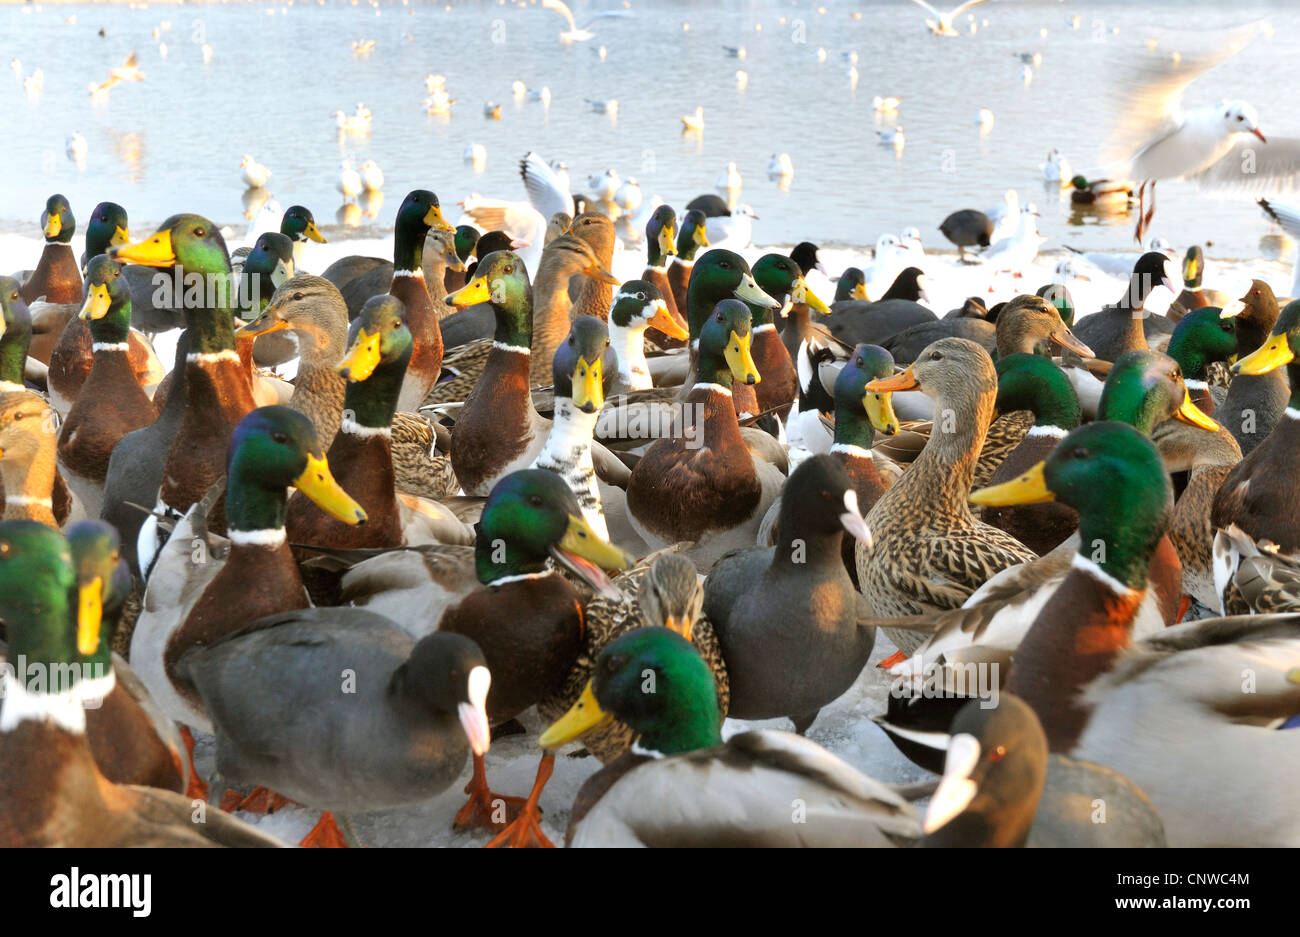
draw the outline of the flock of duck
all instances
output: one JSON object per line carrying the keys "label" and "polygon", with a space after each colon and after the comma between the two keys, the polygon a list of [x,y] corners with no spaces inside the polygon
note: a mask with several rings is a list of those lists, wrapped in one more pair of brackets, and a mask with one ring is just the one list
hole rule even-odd
{"label": "flock of duck", "polygon": [[[569,845],[1298,845],[1300,809],[1287,784],[1300,753],[1300,523],[1295,454],[1300,441],[1300,301],[1279,300],[1262,280],[1238,297],[1204,286],[1201,248],[1187,251],[1180,294],[1164,316],[1143,309],[1148,293],[1178,276],[1166,253],[1142,253],[1118,302],[1079,316],[1067,289],[1049,284],[987,309],[979,296],[941,318],[921,303],[920,271],[908,267],[874,300],[861,270],[842,270],[829,305],[809,287],[815,244],[755,260],[709,245],[704,213],[659,206],[645,225],[645,272],[623,283],[611,274],[614,224],[598,210],[551,217],[537,264],[525,264],[504,233],[448,224],[432,191],[412,190],[396,212],[392,259],[347,255],[316,276],[301,269],[302,245],[325,238],[301,205],[234,257],[209,219],[178,213],[141,240],[113,202],[92,209],[78,260],[72,206],[55,194],[42,217],[45,246],[34,270],[0,280],[0,618],[6,643],[0,733],[0,843],[7,845],[283,845],[224,811],[272,811],[291,801],[322,812],[303,845],[357,844],[350,817],[443,796],[473,766],[456,828],[492,830],[491,845],[547,845],[538,802],[559,750],[573,742],[604,765],[580,788],[565,837]],[[803,735],[864,674],[880,629],[892,643],[890,699],[872,718],[905,756],[940,779],[900,788],[867,777]],[[489,784],[484,753],[534,708],[544,721],[535,786],[526,796],[500,796]],[[215,737],[215,770],[202,779],[193,770],[194,731]],[[724,717],[791,720],[793,728],[720,733]],[[153,352],[151,336],[181,329],[171,370]],[[297,358],[292,383],[267,369]],[[197,823],[196,799],[215,806]]]}

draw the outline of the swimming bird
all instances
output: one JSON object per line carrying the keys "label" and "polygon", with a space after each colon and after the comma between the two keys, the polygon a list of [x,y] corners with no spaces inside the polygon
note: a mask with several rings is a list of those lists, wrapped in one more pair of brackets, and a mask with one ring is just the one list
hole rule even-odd
{"label": "swimming bird", "polygon": [[272,173],[266,166],[258,162],[250,155],[245,155],[240,163],[241,177],[247,187],[255,189],[264,188]]}
{"label": "swimming bird", "polygon": [[643,195],[640,187],[635,178],[629,177],[623,180],[615,192],[612,200],[619,208],[628,213],[633,213],[640,207],[643,200]]}
{"label": "swimming bird", "polygon": [[340,170],[337,178],[335,187],[343,196],[345,201],[354,200],[363,191],[364,185],[361,175],[352,167],[350,160],[343,160],[340,165]]}
{"label": "swimming bird", "polygon": [[501,121],[502,111],[501,104],[489,101],[483,105],[483,113],[485,118]]}
{"label": "swimming bird", "polygon": [[697,106],[693,114],[681,115],[680,120],[683,126],[683,131],[701,131],[704,129],[703,106]]}
{"label": "swimming bird", "polygon": [[728,210],[735,210],[743,185],[743,180],[736,163],[732,160],[727,166],[715,179],[714,187],[718,192],[726,195]]}
{"label": "swimming bird", "polygon": [[891,145],[897,149],[901,149],[904,145],[905,139],[903,128],[899,125],[885,130],[876,131],[879,143],[883,145]]}
{"label": "swimming bird", "polygon": [[605,10],[593,13],[581,27],[577,25],[572,12],[566,3],[561,0],[543,0],[542,7],[557,12],[565,18],[568,28],[558,35],[564,43],[588,41],[596,36],[591,28],[600,20],[610,18],[626,18],[634,15],[628,10]]}
{"label": "swimming bird", "polygon": [[874,110],[880,112],[891,113],[897,111],[901,103],[902,98],[898,96],[880,96],[878,95],[873,97],[872,104]]}
{"label": "swimming bird", "polygon": [[1069,161],[1060,150],[1054,147],[1048,153],[1045,162],[1041,165],[1044,181],[1049,182],[1057,182],[1063,187],[1069,186],[1072,175]]}
{"label": "swimming bird", "polygon": [[969,0],[948,12],[941,12],[923,0],[911,0],[930,13],[933,18],[928,18],[924,21],[926,26],[935,36],[950,37],[957,37],[961,34],[954,28],[953,21],[959,14],[968,9],[985,1],[983,0]]}
{"label": "swimming bird", "polygon": [[359,168],[359,173],[362,179],[364,187],[367,192],[378,192],[382,190],[384,185],[384,175],[381,169],[374,160],[368,160]]}
{"label": "swimming bird", "polygon": [[602,113],[612,115],[617,115],[619,106],[618,100],[613,98],[604,100],[596,99],[585,99],[590,110],[597,113]]}
{"label": "swimming bird", "polygon": [[356,115],[347,115],[341,110],[336,110],[332,116],[339,134],[346,134],[361,135],[369,133],[371,122],[369,118]]}
{"label": "swimming bird", "polygon": [[768,178],[781,179],[788,179],[793,177],[794,169],[792,160],[788,153],[772,154],[767,167]]}
{"label": "swimming bird", "polygon": [[975,122],[984,133],[991,130],[994,125],[995,120],[995,116],[992,110],[986,107],[981,107],[977,113]]}
{"label": "swimming bird", "polygon": [[79,132],[75,132],[66,139],[65,150],[67,157],[79,167],[84,167],[88,152],[88,145],[85,137]]}

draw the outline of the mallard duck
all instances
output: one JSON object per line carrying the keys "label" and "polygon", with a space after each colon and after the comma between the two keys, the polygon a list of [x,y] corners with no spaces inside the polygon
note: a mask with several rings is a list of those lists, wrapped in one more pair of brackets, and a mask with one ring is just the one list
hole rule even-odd
{"label": "mallard duck", "polygon": [[614,296],[608,316],[608,329],[611,346],[617,357],[617,372],[610,386],[610,394],[624,394],[632,391],[649,389],[652,385],[652,378],[645,352],[645,342],[648,329],[652,327],[660,334],[682,342],[690,336],[684,325],[672,317],[667,306],[669,294],[664,292],[649,279],[625,281]]}
{"label": "mallard duck", "polygon": [[[1000,693],[994,706],[980,699],[963,705],[945,738],[946,752],[943,776],[928,805],[924,822],[923,847],[1161,847],[1166,845],[1163,824],[1146,795],[1127,778],[1103,766],[1048,753],[1047,739],[1032,709],[1011,693]],[[1096,822],[1098,801],[1105,805],[1105,823]]]}
{"label": "mallard duck", "polygon": [[1208,369],[1213,362],[1231,362],[1238,354],[1235,320],[1223,318],[1218,307],[1210,306],[1187,310],[1175,326],[1166,351],[1181,367],[1185,383],[1197,407],[1206,414],[1213,415],[1217,408],[1217,403],[1210,390]]}
{"label": "mallard duck", "polygon": [[[169,450],[153,453],[165,465],[160,475],[162,484],[155,501],[179,515],[185,512],[217,483],[224,473],[228,446],[235,425],[255,407],[248,372],[235,349],[233,318],[230,306],[233,300],[229,255],[220,231],[208,220],[192,213],[171,217],[154,235],[144,241],[114,248],[113,258],[157,268],[178,268],[213,288],[202,290],[198,302],[186,308],[190,323],[190,351],[185,360],[185,409]],[[224,530],[223,515],[219,507],[212,520],[214,530]],[[139,556],[140,566],[147,568],[152,557]],[[154,536],[147,526],[143,533]]]}
{"label": "mallard duck", "polygon": [[[467,637],[438,631],[416,642],[391,621],[361,609],[323,608],[288,612],[258,620],[247,629],[185,652],[177,667],[197,689],[216,729],[216,773],[222,784],[259,785],[325,812],[301,845],[342,845],[332,813],[381,809],[428,800],[452,785],[463,769],[468,751],[479,757],[489,749],[490,732],[485,704],[492,678],[479,648]],[[351,673],[355,678],[348,692],[338,692],[338,674]],[[277,675],[271,682],[258,675],[268,671]]]}
{"label": "mallard duck", "polygon": [[1072,330],[1076,336],[1094,350],[1095,357],[1112,362],[1126,351],[1144,349],[1160,334],[1168,334],[1173,324],[1163,317],[1146,314],[1143,309],[1146,298],[1156,286],[1162,286],[1174,293],[1177,280],[1172,259],[1159,251],[1150,251],[1140,257],[1134,267],[1124,294],[1117,302],[1077,321]]}
{"label": "mallard duck", "polygon": [[[613,222],[610,217],[598,210],[586,210],[575,215],[567,232],[581,239],[591,251],[602,269],[608,271],[611,266],[617,238]],[[569,291],[573,304],[573,315],[590,315],[604,319],[611,304],[613,289],[620,281],[611,274],[607,276],[586,277],[572,279],[569,284]]]}
{"label": "mallard duck", "polygon": [[24,379],[28,353],[32,337],[32,326],[28,307],[21,297],[21,288],[17,280],[11,277],[0,277],[0,392],[26,391]]}
{"label": "mallard duck", "polygon": [[[235,316],[245,322],[257,319],[270,301],[278,287],[296,274],[294,243],[289,236],[276,232],[263,232],[251,248],[239,248],[232,255],[232,268],[237,286]],[[260,367],[273,367],[287,362],[299,353],[294,335],[274,335],[264,334],[254,339],[251,354],[253,362]],[[237,348],[241,339],[249,336],[236,333]],[[260,404],[279,401],[258,400]]]}
{"label": "mallard duck", "polygon": [[[645,226],[645,239],[647,254],[647,265],[640,279],[654,285],[662,298],[667,316],[682,327],[678,331],[685,331],[684,311],[678,309],[672,286],[667,273],[668,262],[677,255],[677,220],[675,210],[670,205],[660,205],[651,215]],[[651,340],[661,347],[675,347],[682,344],[681,335],[673,335],[657,327],[650,334]]]}
{"label": "mallard duck", "polygon": [[29,306],[38,300],[57,305],[80,304],[83,298],[81,275],[71,244],[76,228],[76,221],[69,202],[63,195],[55,194],[48,198],[41,219],[45,244],[36,268],[22,286],[21,296]]}
{"label": "mallard duck", "polygon": [[836,289],[833,300],[832,307],[837,303],[853,300],[865,301],[867,297],[866,290],[866,278],[864,273],[859,267],[848,267],[841,274],[836,283]]}
{"label": "mallard duck", "polygon": [[[584,647],[560,692],[538,702],[538,715],[548,724],[560,719],[579,699],[592,678],[597,657],[607,645],[625,633],[643,627],[666,627],[691,641],[714,675],[720,715],[725,716],[729,709],[730,685],[717,636],[702,609],[704,589],[693,563],[676,553],[674,546],[654,555],[613,579],[611,585],[623,595],[618,601],[597,593],[584,608]],[[636,738],[628,724],[612,721],[583,735],[582,740],[587,751],[606,765],[626,752]]]}
{"label": "mallard duck", "polygon": [[842,342],[851,345],[862,343],[880,344],[894,335],[914,325],[935,321],[938,317],[918,300],[924,297],[924,274],[918,267],[910,266],[900,272],[878,301],[846,300],[833,304],[827,324],[832,334]]}
{"label": "mallard duck", "polygon": [[697,321],[699,266],[691,286],[692,302],[688,304],[693,335],[698,337],[697,381],[686,398],[681,435],[655,440],[632,471],[627,490],[627,505],[632,526],[652,549],[687,540],[696,543],[689,555],[704,572],[728,549],[754,543],[758,526],[784,478],[774,465],[754,458],[741,437],[732,398],[733,379],[753,385],[760,379],[750,353],[750,311],[741,300],[723,300],[705,321]]}
{"label": "mallard duck", "polygon": [[52,431],[58,420],[45,400],[33,393],[23,390],[0,393],[0,476],[4,483],[4,520],[30,520],[45,524],[57,530],[60,525],[56,520],[52,495],[55,483],[57,435]]}
{"label": "mallard duck", "polygon": [[1300,611],[1300,559],[1273,551],[1268,543],[1258,544],[1233,524],[1213,534],[1211,588],[1214,600],[1207,605],[1212,608],[1219,604],[1227,615]]}
{"label": "mallard duck", "polygon": [[398,394],[411,353],[412,340],[400,301],[387,294],[371,298],[362,310],[352,348],[337,368],[348,384],[341,408],[341,425],[326,451],[326,461],[337,467],[337,480],[344,490],[355,491],[367,523],[343,529],[311,497],[300,492],[290,496],[285,522],[286,534],[295,545],[323,544],[337,549],[374,548],[427,543],[472,543],[473,533],[450,512],[436,503],[424,502],[418,511],[398,496],[392,450],[392,424]]}
{"label": "mallard duck", "polygon": [[83,387],[86,396],[79,395],[59,430],[57,452],[59,468],[89,517],[99,517],[103,505],[104,483],[112,450],[123,435],[153,423],[158,411],[136,380],[128,356],[127,340],[131,322],[131,296],[120,265],[103,253],[91,260],[87,272],[88,294],[80,316],[90,322],[94,363]]}
{"label": "mallard duck", "polygon": [[[876,544],[857,548],[858,579],[864,594],[877,617],[892,617],[960,607],[973,592],[1000,570],[1035,558],[1033,551],[1005,532],[975,519],[967,503],[975,465],[991,419],[997,388],[996,371],[985,349],[964,339],[948,338],[935,343],[900,375],[872,381],[865,386],[870,393],[920,389],[935,401],[935,414],[947,423],[931,435],[922,452],[898,481],[882,495],[866,517]],[[902,653],[912,653],[920,643],[919,636],[889,628],[886,633]]]}
{"label": "mallard duck", "polygon": [[[10,657],[27,662],[27,671],[20,678],[11,667],[4,670],[4,708],[0,723],[1,764],[0,807],[13,820],[0,831],[0,841],[6,846],[122,847],[127,846],[277,846],[281,843],[243,823],[214,811],[197,824],[191,798],[155,788],[113,784],[97,767],[86,737],[86,699],[98,693],[82,673],[83,652],[94,653],[100,644],[101,598],[88,589],[74,611],[68,599],[80,591],[67,543],[57,531],[30,521],[0,523],[0,615],[6,623]],[[56,687],[45,678],[50,674],[59,675]]]}
{"label": "mallard duck", "polygon": [[[1240,447],[1225,426],[1212,433],[1178,420],[1166,420],[1156,425],[1151,437],[1170,472],[1189,472],[1186,488],[1178,495],[1167,533],[1182,564],[1182,591],[1210,609],[1219,608],[1219,594],[1214,582],[1213,551],[1215,530],[1211,522],[1211,512],[1216,495],[1228,473],[1242,458]],[[1191,315],[1199,314],[1203,310],[1194,310]]]}
{"label": "mallard duck", "polygon": [[160,711],[123,659],[110,650],[133,584],[129,570],[120,555],[120,539],[117,531],[104,521],[88,520],[69,525],[65,533],[77,576],[77,605],[87,604],[93,614],[93,602],[99,600],[102,610],[98,641],[93,652],[81,654],[81,667],[94,683],[105,690],[98,705],[86,708],[86,736],[97,766],[110,781],[121,784],[140,784],[184,793],[187,788],[188,766],[176,727]]}
{"label": "mallard duck", "polygon": [[214,498],[198,502],[177,525],[150,573],[141,612],[132,636],[130,662],[167,715],[194,728],[211,732],[211,723],[196,692],[177,665],[182,655],[192,647],[208,645],[260,617],[305,608],[309,601],[284,530],[288,486],[297,487],[347,525],[366,521],[365,512],[334,480],[309,419],[288,407],[273,406],[255,409],[239,423],[232,436],[225,476],[229,549],[223,560],[208,544],[205,515]]}
{"label": "mallard duck", "polygon": [[328,241],[321,233],[311,211],[304,206],[294,205],[285,211],[281,221],[280,233],[289,237],[293,242],[294,267],[296,272],[306,272],[303,263],[307,242],[324,243]]}
{"label": "mallard duck", "polygon": [[674,254],[670,259],[667,274],[675,306],[679,313],[684,316],[687,308],[687,289],[692,273],[697,251],[702,247],[706,248],[710,247],[706,229],[707,216],[703,211],[688,207],[678,227]]}
{"label": "mallard duck", "polygon": [[[1053,751],[1105,765],[1131,778],[1149,797],[1163,819],[1171,846],[1292,845],[1300,841],[1300,812],[1288,787],[1277,782],[1289,764],[1300,764],[1300,735],[1273,731],[1300,710],[1300,615],[1277,615],[1211,619],[1174,627],[1138,643],[1132,640],[1133,617],[1148,586],[1147,570],[1166,522],[1170,485],[1156,448],[1134,428],[1103,420],[1073,430],[1048,458],[1018,480],[976,494],[983,503],[1025,503],[1057,497],[1080,512],[1081,548],[1066,579],[1038,614],[1018,649],[1005,687],[1035,709]],[[1228,791],[1251,810],[1205,811]],[[1252,674],[1256,690],[1246,713],[1242,709],[1242,673]],[[1242,765],[1281,767],[1281,771],[1241,771]],[[1098,554],[1090,544],[1106,543],[1106,553]]]}
{"label": "mallard duck", "polygon": [[[551,378],[550,364],[557,348],[565,341],[570,324],[578,316],[591,314],[591,301],[579,302],[585,294],[587,282],[594,281],[616,286],[619,282],[608,269],[609,259],[601,259],[600,252],[612,252],[612,242],[606,251],[603,244],[605,229],[584,220],[582,228],[578,229],[577,224],[546,246],[533,278],[533,308],[529,386],[545,386]],[[605,319],[613,302],[609,293],[596,318]],[[580,231],[601,243],[599,251]],[[576,297],[574,283],[578,283]]]}
{"label": "mallard duck", "polygon": [[826,454],[808,459],[792,473],[783,490],[778,543],[773,547],[755,547],[730,553],[712,566],[705,583],[704,609],[717,634],[731,683],[730,715],[742,719],[791,718],[797,733],[804,734],[819,712],[854,683],[869,658],[875,640],[874,628],[858,626],[858,597],[841,559],[841,538],[845,531],[870,548],[871,534],[860,512],[853,480],[838,459]]}
{"label": "mallard duck", "polygon": [[[127,264],[122,266],[122,276],[126,281],[131,297],[132,327],[150,335],[185,326],[183,310],[179,306],[179,297],[173,297],[178,301],[176,307],[158,306],[154,302],[157,289],[155,281],[156,271],[148,267]],[[130,243],[131,239],[127,212],[122,206],[111,202],[101,202],[94,209],[86,228],[85,250],[81,259],[83,274],[90,261],[101,254],[109,253],[112,248]]]}
{"label": "mallard duck", "polygon": [[[618,718],[637,735],[635,746],[590,778],[578,792],[566,837],[566,846],[673,846],[740,845],[799,846],[814,841],[828,846],[885,846],[911,843],[920,836],[920,826],[908,803],[894,790],[863,775],[811,741],[789,733],[767,730],[739,733],[723,743],[713,674],[690,643],[666,628],[639,628],[614,640],[598,655],[591,680],[578,702],[538,740],[544,748],[554,749]],[[644,673],[654,673],[655,693],[641,691]],[[802,822],[791,823],[791,803],[801,808]]]}
{"label": "mallard duck", "polygon": [[[1017,353],[997,359],[998,388],[995,406],[999,412],[1025,410],[1033,414],[1033,424],[1019,443],[990,475],[987,484],[996,484],[1015,478],[1043,459],[1066,433],[1079,425],[1081,413],[1077,397],[1067,377],[1050,358],[1034,354]],[[985,509],[980,516],[984,522],[1007,532],[1041,556],[1055,548],[1077,528],[1077,513],[1066,505],[1054,503]]]}
{"label": "mallard duck", "polygon": [[350,316],[355,317],[366,300],[375,295],[390,293],[400,299],[406,308],[408,324],[415,341],[415,348],[398,405],[399,410],[414,411],[422,404],[441,373],[443,342],[437,314],[425,283],[422,264],[425,239],[429,229],[435,226],[450,231],[455,230],[443,217],[437,196],[432,191],[417,189],[407,194],[398,210],[394,230],[394,250],[392,268],[372,258],[345,257],[329,266],[321,275],[339,287],[347,303]]}
{"label": "mallard duck", "polygon": [[1132,197],[1133,189],[1132,183],[1120,180],[1100,179],[1089,180],[1081,175],[1075,175],[1069,181],[1068,186],[1071,190],[1071,202],[1075,204],[1088,205],[1097,205],[1103,207],[1127,207]]}
{"label": "mallard duck", "polygon": [[[768,305],[750,302],[749,306],[753,317],[751,350],[762,379],[755,391],[759,412],[774,412],[780,419],[785,420],[801,389],[795,362],[777,331],[773,311]],[[793,307],[804,307],[803,316],[807,319],[809,309],[825,316],[830,310],[810,289],[797,262],[784,254],[768,253],[755,262],[751,272],[760,289],[784,308],[787,302]],[[806,341],[800,344],[800,354],[816,354]]]}
{"label": "mallard duck", "polygon": [[[1222,421],[1234,435],[1244,455],[1249,455],[1279,424],[1291,394],[1287,372],[1278,367],[1260,374],[1244,373],[1240,368],[1234,373],[1226,395],[1220,407]],[[1221,316],[1236,320],[1238,350],[1244,357],[1261,348],[1269,340],[1279,315],[1278,302],[1272,290],[1265,281],[1256,278],[1243,296],[1224,307]]]}
{"label": "mallard duck", "polygon": [[1205,290],[1202,285],[1205,267],[1204,254],[1200,245],[1192,244],[1185,254],[1182,268],[1184,288],[1167,309],[1165,316],[1176,323],[1187,313],[1197,309],[1212,306],[1222,308],[1232,298],[1217,290]]}
{"label": "mallard duck", "polygon": [[1228,472],[1215,497],[1210,520],[1214,529],[1235,525],[1245,534],[1257,541],[1268,540],[1284,555],[1300,551],[1300,507],[1294,495],[1300,480],[1300,467],[1296,466],[1295,454],[1300,446],[1300,363],[1296,362],[1295,348],[1300,347],[1300,299],[1289,304],[1280,314],[1269,338],[1263,345],[1233,365],[1233,374],[1258,375],[1281,369],[1285,364],[1292,391],[1285,410],[1275,429]]}
{"label": "mallard duck", "polygon": [[426,287],[435,311],[441,320],[450,314],[451,310],[443,301],[448,291],[446,284],[448,275],[454,272],[464,274],[465,264],[458,254],[457,243],[457,232],[435,227],[430,229],[425,239],[425,248],[422,261]]}

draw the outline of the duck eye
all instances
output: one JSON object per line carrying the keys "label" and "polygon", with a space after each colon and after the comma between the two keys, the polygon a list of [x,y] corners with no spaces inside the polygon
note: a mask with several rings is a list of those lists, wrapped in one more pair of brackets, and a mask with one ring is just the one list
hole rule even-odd
{"label": "duck eye", "polygon": [[503,271],[504,274],[509,275],[513,273],[513,265],[507,265]]}
{"label": "duck eye", "polygon": [[0,541],[0,559],[7,559],[10,557],[12,550],[11,544],[7,541]]}
{"label": "duck eye", "polygon": [[295,301],[301,301],[305,296],[300,292],[295,292],[291,298]]}
{"label": "duck eye", "polygon": [[646,294],[643,292],[638,292],[635,297],[640,301],[644,301],[646,298]]}
{"label": "duck eye", "polygon": [[606,670],[611,673],[617,672],[625,665],[625,658],[621,655],[616,654],[608,657],[605,664]]}
{"label": "duck eye", "polygon": [[15,413],[14,418],[15,421],[20,421],[24,419],[25,415],[22,411]]}
{"label": "duck eye", "polygon": [[204,228],[200,227],[196,227],[193,231],[195,236],[201,238],[205,236],[205,232]]}
{"label": "duck eye", "polygon": [[1007,753],[1004,745],[997,745],[990,753],[990,761],[997,762],[1003,759]]}
{"label": "duck eye", "polygon": [[289,440],[288,434],[282,431],[272,431],[271,436],[273,441],[279,444],[287,444]]}
{"label": "duck eye", "polygon": [[531,507],[541,507],[543,504],[543,500],[541,496],[536,494],[528,495],[527,502]]}
{"label": "duck eye", "polygon": [[1081,446],[1074,449],[1071,454],[1075,459],[1086,459],[1090,454],[1089,449]]}
{"label": "duck eye", "polygon": [[938,351],[934,351],[931,355],[931,360],[937,361],[942,360],[943,356],[942,353]]}

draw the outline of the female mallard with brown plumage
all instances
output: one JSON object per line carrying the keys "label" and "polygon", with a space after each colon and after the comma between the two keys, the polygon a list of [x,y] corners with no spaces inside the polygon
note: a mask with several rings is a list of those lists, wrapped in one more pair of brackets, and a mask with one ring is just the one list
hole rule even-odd
{"label": "female mallard with brown plumage", "polygon": [[[866,517],[876,544],[857,548],[858,579],[866,599],[878,617],[894,617],[957,608],[986,581],[1004,568],[1036,558],[1034,552],[1005,532],[975,519],[968,504],[976,461],[992,417],[997,388],[996,372],[987,351],[966,339],[948,338],[932,344],[903,374],[867,383],[866,389],[873,392],[920,389],[935,401],[936,427],[922,452],[894,486],[887,490]],[[918,635],[887,628],[886,633],[903,652],[910,653],[921,643]]]}

